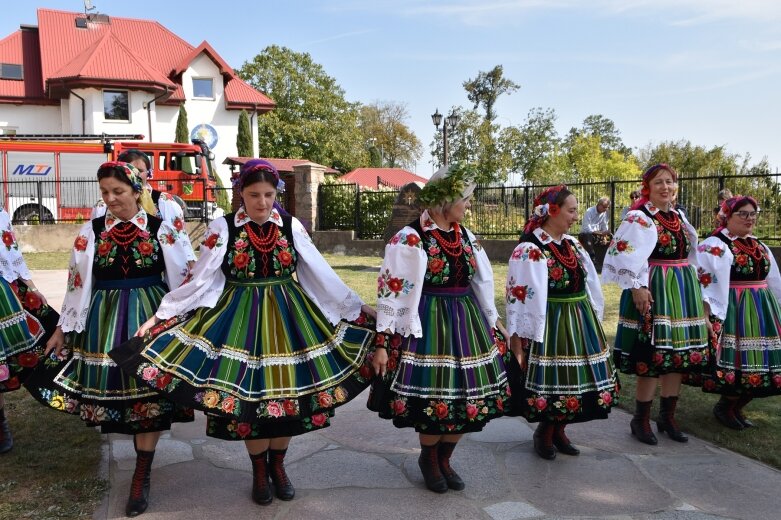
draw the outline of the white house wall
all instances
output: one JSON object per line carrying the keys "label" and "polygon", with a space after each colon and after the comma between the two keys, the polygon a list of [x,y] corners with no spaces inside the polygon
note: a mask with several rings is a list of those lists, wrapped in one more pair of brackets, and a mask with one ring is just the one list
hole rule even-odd
{"label": "white house wall", "polygon": [[62,131],[59,106],[22,105],[0,104],[0,129],[8,129],[13,130],[17,133],[61,133]]}

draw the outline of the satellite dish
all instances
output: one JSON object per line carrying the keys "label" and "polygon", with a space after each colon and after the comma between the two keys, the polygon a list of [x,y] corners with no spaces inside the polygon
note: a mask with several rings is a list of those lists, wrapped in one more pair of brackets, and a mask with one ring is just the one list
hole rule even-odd
{"label": "satellite dish", "polygon": [[88,11],[94,10],[96,8],[92,5],[92,1],[90,0],[84,0],[84,4],[85,12]]}

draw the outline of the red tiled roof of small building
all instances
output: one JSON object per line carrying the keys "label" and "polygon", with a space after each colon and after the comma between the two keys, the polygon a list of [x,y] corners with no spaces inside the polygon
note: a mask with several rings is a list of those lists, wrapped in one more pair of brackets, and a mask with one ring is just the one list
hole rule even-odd
{"label": "red tiled roof of small building", "polygon": [[359,168],[338,178],[338,182],[348,182],[355,183],[363,187],[372,188],[378,188],[380,185],[399,188],[411,182],[418,182],[424,184],[429,180],[400,168]]}

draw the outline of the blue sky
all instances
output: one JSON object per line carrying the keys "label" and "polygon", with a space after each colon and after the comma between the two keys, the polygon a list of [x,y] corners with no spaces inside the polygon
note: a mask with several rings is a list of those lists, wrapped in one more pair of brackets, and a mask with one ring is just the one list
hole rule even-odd
{"label": "blue sky", "polygon": [[[427,149],[417,166],[420,174],[428,177],[432,171],[428,147],[435,131],[429,115],[437,108],[444,113],[453,105],[469,106],[462,82],[501,63],[507,76],[523,88],[497,102],[498,124],[521,124],[532,107],[555,108],[560,134],[592,114],[601,114],[614,120],[626,144],[634,148],[671,139],[686,139],[703,146],[724,145],[731,153],[750,154],[754,163],[767,155],[773,170],[781,166],[779,83],[781,72],[781,2],[774,0],[502,0],[418,1],[408,0],[252,1],[188,2],[92,0],[99,11],[110,15],[155,19],[195,46],[206,39],[236,69],[271,43],[308,53],[345,89],[348,100],[368,103],[376,100],[406,103],[410,126]],[[4,36],[17,29],[20,23],[36,23],[35,7],[82,11],[82,0],[4,1],[0,32]]]}

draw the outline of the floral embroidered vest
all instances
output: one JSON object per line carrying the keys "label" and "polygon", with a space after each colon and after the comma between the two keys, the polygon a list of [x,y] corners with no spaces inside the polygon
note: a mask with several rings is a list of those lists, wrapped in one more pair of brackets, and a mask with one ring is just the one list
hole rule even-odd
{"label": "floral embroidered vest", "polygon": [[553,240],[544,245],[534,233],[528,233],[521,238],[521,242],[530,242],[538,246],[546,257],[548,271],[548,294],[551,296],[572,294],[581,292],[586,289],[586,272],[583,266],[579,251],[574,243],[567,239],[563,239],[559,245]]}
{"label": "floral embroidered vest", "polygon": [[[162,276],[165,270],[165,264],[160,242],[157,236],[162,221],[158,218],[148,214],[146,230],[142,231],[133,223],[118,223],[111,230],[106,232],[105,215],[92,221],[93,230],[96,238],[93,272],[96,280],[118,280],[148,277],[158,275]],[[175,239],[170,237],[171,242]]]}
{"label": "floral embroidered vest", "polygon": [[[268,221],[261,226],[251,221],[239,227],[235,226],[234,220],[235,214],[231,213],[225,216],[229,231],[226,254],[222,264],[222,270],[227,279],[240,281],[292,275],[296,271],[297,255],[294,246],[291,216],[281,216],[283,226],[279,227],[273,221]],[[252,236],[261,241],[260,247],[253,241]]]}
{"label": "floral embroidered vest", "polygon": [[421,245],[427,256],[427,267],[423,287],[468,287],[475,272],[476,262],[472,245],[464,228],[459,225],[461,238],[460,244],[455,246],[456,250],[460,249],[460,255],[454,256],[449,252],[448,241],[452,243],[455,241],[455,229],[449,232],[437,230],[445,244],[441,243],[433,233],[423,231],[418,218],[409,225],[421,236]]}
{"label": "floral embroidered vest", "polygon": [[654,215],[644,206],[640,209],[651,218],[656,227],[657,235],[657,243],[649,258],[660,260],[682,260],[688,257],[690,246],[683,220],[674,212],[664,212],[660,210]]}
{"label": "floral embroidered vest", "polygon": [[752,237],[738,238],[733,241],[721,233],[715,234],[723,241],[733,254],[733,260],[730,272],[730,281],[760,281],[765,280],[770,270],[771,263],[768,252],[758,240]]}

